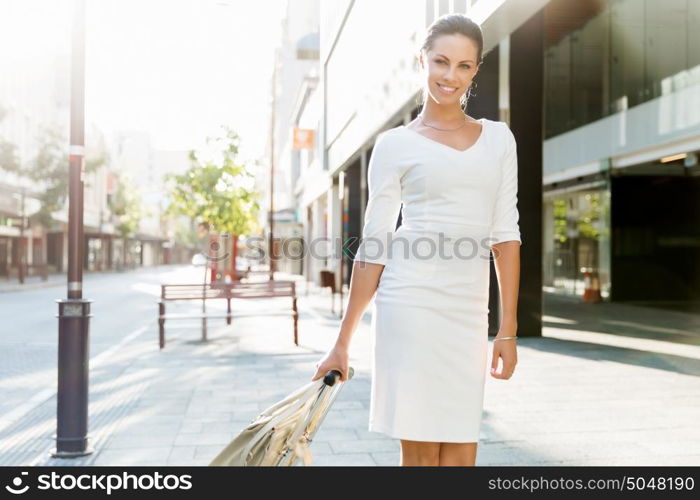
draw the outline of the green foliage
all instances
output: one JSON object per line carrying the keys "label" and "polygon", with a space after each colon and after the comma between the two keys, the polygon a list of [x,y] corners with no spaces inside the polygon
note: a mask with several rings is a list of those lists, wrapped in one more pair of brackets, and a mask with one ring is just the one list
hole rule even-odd
{"label": "green foliage", "polygon": [[569,226],[574,224],[580,238],[587,238],[596,241],[608,237],[607,224],[600,222],[608,217],[608,204],[603,190],[579,195],[578,204],[580,208],[578,215],[574,219],[568,208],[568,199],[557,199],[553,201],[554,235],[556,241],[563,243],[567,241]]}
{"label": "green foliage", "polygon": [[554,234],[555,238],[558,242],[563,243],[567,241],[568,237],[567,224],[568,226],[567,213],[567,202],[563,199],[555,199],[553,202],[554,230]]}
{"label": "green foliage", "polygon": [[115,177],[115,184],[116,186],[114,194],[109,197],[108,204],[110,210],[118,220],[116,228],[121,238],[127,239],[137,235],[141,219],[152,215],[145,210],[143,206],[141,193],[127,176],[119,174],[113,174]]}
{"label": "green foliage", "polygon": [[6,170],[15,172],[19,170],[19,162],[16,151],[17,147],[12,143],[3,139],[0,139],[0,167]]}
{"label": "green foliage", "polygon": [[32,191],[39,192],[40,210],[30,217],[48,227],[53,221],[51,214],[62,207],[67,197],[68,181],[68,155],[65,151],[67,144],[56,130],[44,127],[40,132],[39,141],[36,156],[25,164],[12,160],[16,147],[6,142],[2,145],[3,168],[35,183]]}
{"label": "green foliage", "polygon": [[225,135],[214,139],[208,138],[206,143],[213,148],[208,156],[191,150],[189,156],[192,166],[181,175],[170,174],[165,177],[170,201],[166,213],[173,215],[184,215],[214,231],[234,235],[247,235],[259,230],[256,221],[256,215],[260,208],[258,202],[259,194],[254,187],[254,177],[244,166],[237,163],[236,158],[238,151],[238,135],[227,127]]}
{"label": "green foliage", "polygon": [[598,240],[601,237],[599,221],[603,215],[603,205],[600,192],[596,192],[592,193],[587,193],[584,198],[588,201],[586,208],[582,213],[579,219],[578,224],[580,235],[594,240]]}
{"label": "green foliage", "polygon": [[187,219],[179,218],[179,217],[174,220],[174,239],[178,242],[188,247],[193,248],[199,247],[202,243],[201,239],[198,234],[196,229],[192,227],[192,224],[187,222]]}
{"label": "green foliage", "polygon": [[[0,141],[0,166],[5,169],[33,182],[32,192],[39,193],[37,197],[40,203],[40,209],[30,218],[49,228],[54,222],[52,214],[63,207],[68,197],[69,168],[68,139],[56,129],[44,127],[39,131],[38,144],[35,156],[23,165],[19,162],[16,155],[16,146],[6,141]],[[92,173],[109,160],[103,146],[96,155],[90,155],[86,156],[85,173]]]}
{"label": "green foliage", "polygon": [[25,173],[26,177],[42,184],[39,198],[41,205],[40,211],[32,216],[48,228],[53,222],[52,214],[63,207],[68,195],[68,182],[69,158],[66,151],[67,141],[56,131],[52,129],[44,129],[36,156]]}
{"label": "green foliage", "polygon": [[[0,169],[4,169],[11,172],[17,172],[20,168],[19,160],[17,156],[17,146],[9,141],[5,140],[3,137],[0,137]],[[0,105],[0,122],[3,121],[7,114],[7,110]]]}

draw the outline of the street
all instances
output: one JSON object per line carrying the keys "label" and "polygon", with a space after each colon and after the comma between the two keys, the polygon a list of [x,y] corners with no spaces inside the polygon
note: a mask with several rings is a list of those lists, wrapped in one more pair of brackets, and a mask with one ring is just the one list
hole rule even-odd
{"label": "street", "polygon": [[[87,295],[95,300],[91,333],[90,413],[89,438],[95,453],[79,459],[52,459],[49,452],[54,444],[56,417],[55,385],[57,329],[53,302],[62,287],[0,294],[6,320],[1,342],[7,354],[0,382],[3,410],[0,431],[0,465],[206,465],[258,413],[308,381],[315,363],[333,343],[340,321],[330,314],[330,297],[325,290],[299,282],[299,347],[293,345],[291,317],[262,315],[235,318],[242,309],[274,310],[274,301],[288,309],[284,298],[263,300],[234,306],[234,321],[230,327],[222,320],[210,321],[209,342],[201,343],[198,319],[166,323],[167,348],[158,350],[155,299],[160,281],[196,280],[201,270],[181,265],[120,274],[90,275],[86,280]],[[546,296],[543,337],[520,338],[516,375],[508,382],[487,377],[483,424],[476,465],[700,465],[700,434],[693,422],[700,406],[696,382],[700,372],[700,330],[696,314],[616,304],[583,305],[573,300]],[[353,338],[350,356],[356,375],[343,388],[312,444],[313,465],[397,465],[399,441],[367,430],[371,376],[370,307]],[[22,332],[23,339],[11,338],[12,332]]]}
{"label": "street", "polygon": [[[7,424],[7,415],[37,396],[45,395],[44,400],[57,388],[57,360],[58,326],[56,299],[65,298],[65,284],[46,288],[0,294],[0,313],[4,319],[0,327],[0,346],[3,356],[0,372],[0,427]],[[91,305],[92,317],[90,321],[90,349],[91,367],[96,358],[123,342],[145,333],[147,327],[156,323],[157,310],[156,301],[160,293],[160,283],[202,283],[202,271],[191,266],[163,266],[156,268],[147,268],[121,273],[84,274],[84,297],[94,301]],[[174,327],[195,323],[187,320],[179,323]],[[199,304],[187,304],[183,307],[199,307]],[[221,307],[219,303],[207,307]]]}

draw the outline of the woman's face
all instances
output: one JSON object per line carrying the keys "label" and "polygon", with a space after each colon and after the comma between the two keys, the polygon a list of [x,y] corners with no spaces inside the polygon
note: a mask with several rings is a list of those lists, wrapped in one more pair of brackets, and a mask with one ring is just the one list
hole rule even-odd
{"label": "woman's face", "polygon": [[432,99],[441,104],[459,103],[461,96],[467,92],[478,70],[477,61],[478,47],[473,40],[460,34],[441,35],[434,40],[432,49],[425,53],[421,52],[420,57],[421,66],[426,80],[426,88]]}

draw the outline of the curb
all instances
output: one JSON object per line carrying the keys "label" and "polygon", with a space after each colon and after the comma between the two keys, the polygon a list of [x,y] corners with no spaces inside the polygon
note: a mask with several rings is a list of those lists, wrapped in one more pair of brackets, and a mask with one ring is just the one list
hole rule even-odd
{"label": "curb", "polygon": [[19,291],[24,291],[40,289],[53,287],[60,286],[67,283],[63,280],[59,281],[50,281],[37,283],[21,284],[5,287],[0,287],[0,293],[7,293]]}

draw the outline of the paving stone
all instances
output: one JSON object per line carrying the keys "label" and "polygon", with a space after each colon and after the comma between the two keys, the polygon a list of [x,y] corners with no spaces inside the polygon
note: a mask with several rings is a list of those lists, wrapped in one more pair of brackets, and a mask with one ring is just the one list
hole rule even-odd
{"label": "paving stone", "polygon": [[195,458],[206,461],[208,463],[216,457],[226,446],[212,445],[207,445],[205,446],[197,446],[195,453]]}
{"label": "paving stone", "polygon": [[152,448],[134,449],[113,449],[102,451],[96,458],[93,465],[100,466],[155,466],[166,463],[173,447],[150,447]]}
{"label": "paving stone", "polygon": [[181,459],[186,460],[190,460],[194,459],[196,447],[194,446],[173,446],[167,460]]}
{"label": "paving stone", "polygon": [[330,446],[329,442],[319,441],[314,440],[311,445],[310,448],[314,455],[322,455],[333,454],[334,450]]}
{"label": "paving stone", "polygon": [[314,440],[315,442],[322,441],[329,441],[342,440],[344,441],[357,439],[359,433],[357,429],[344,427],[340,428],[329,428],[324,425],[322,425],[315,435]]}
{"label": "paving stone", "polygon": [[192,434],[180,434],[176,436],[174,443],[175,446],[190,446],[213,445],[219,445],[223,446],[227,444],[231,441],[232,437],[229,433],[194,433]]}
{"label": "paving stone", "polygon": [[[700,371],[700,322],[680,314],[610,303],[594,309],[562,302],[549,303],[543,338],[519,339],[519,362],[514,377],[506,382],[487,376],[483,420],[477,454],[477,465],[700,465],[700,430],[693,425],[700,409],[697,381]],[[312,293],[299,298],[301,347],[290,342],[290,323],[269,317],[242,318],[231,327],[217,325],[208,344],[199,344],[197,323],[174,330],[164,351],[157,349],[155,325],[100,367],[91,381],[90,433],[97,450],[93,456],[61,465],[205,465],[262,411],[308,381],[316,363],[330,347],[340,322],[325,316],[329,298]],[[400,457],[400,441],[368,429],[371,380],[369,327],[371,316],[366,313],[354,338],[351,362],[357,373],[343,388],[312,441],[313,465],[396,466]],[[55,464],[48,458],[55,430],[55,398],[28,413],[24,424],[0,430],[0,461],[1,465]],[[0,385],[10,375],[0,370]]]}
{"label": "paving stone", "polygon": [[400,450],[400,446],[398,442],[387,440],[359,440],[347,441],[334,441],[329,443],[334,452],[339,454],[356,453],[368,453]]}
{"label": "paving stone", "polygon": [[400,451],[398,452],[375,452],[370,454],[372,458],[373,458],[377,465],[382,466],[399,466],[400,462]]}
{"label": "paving stone", "polygon": [[370,454],[366,453],[353,453],[349,454],[341,454],[321,455],[316,458],[313,463],[314,466],[376,466],[376,463]]}
{"label": "paving stone", "polygon": [[171,446],[175,443],[176,433],[174,432],[170,434],[134,435],[114,435],[107,443],[108,449],[124,449],[145,448],[154,447]]}
{"label": "paving stone", "polygon": [[[189,420],[182,423],[178,430],[181,433],[195,433],[202,432],[204,425],[204,423],[196,421],[191,421]],[[209,423],[207,426],[209,429],[213,423]],[[219,424],[222,422],[217,422],[214,424]]]}

